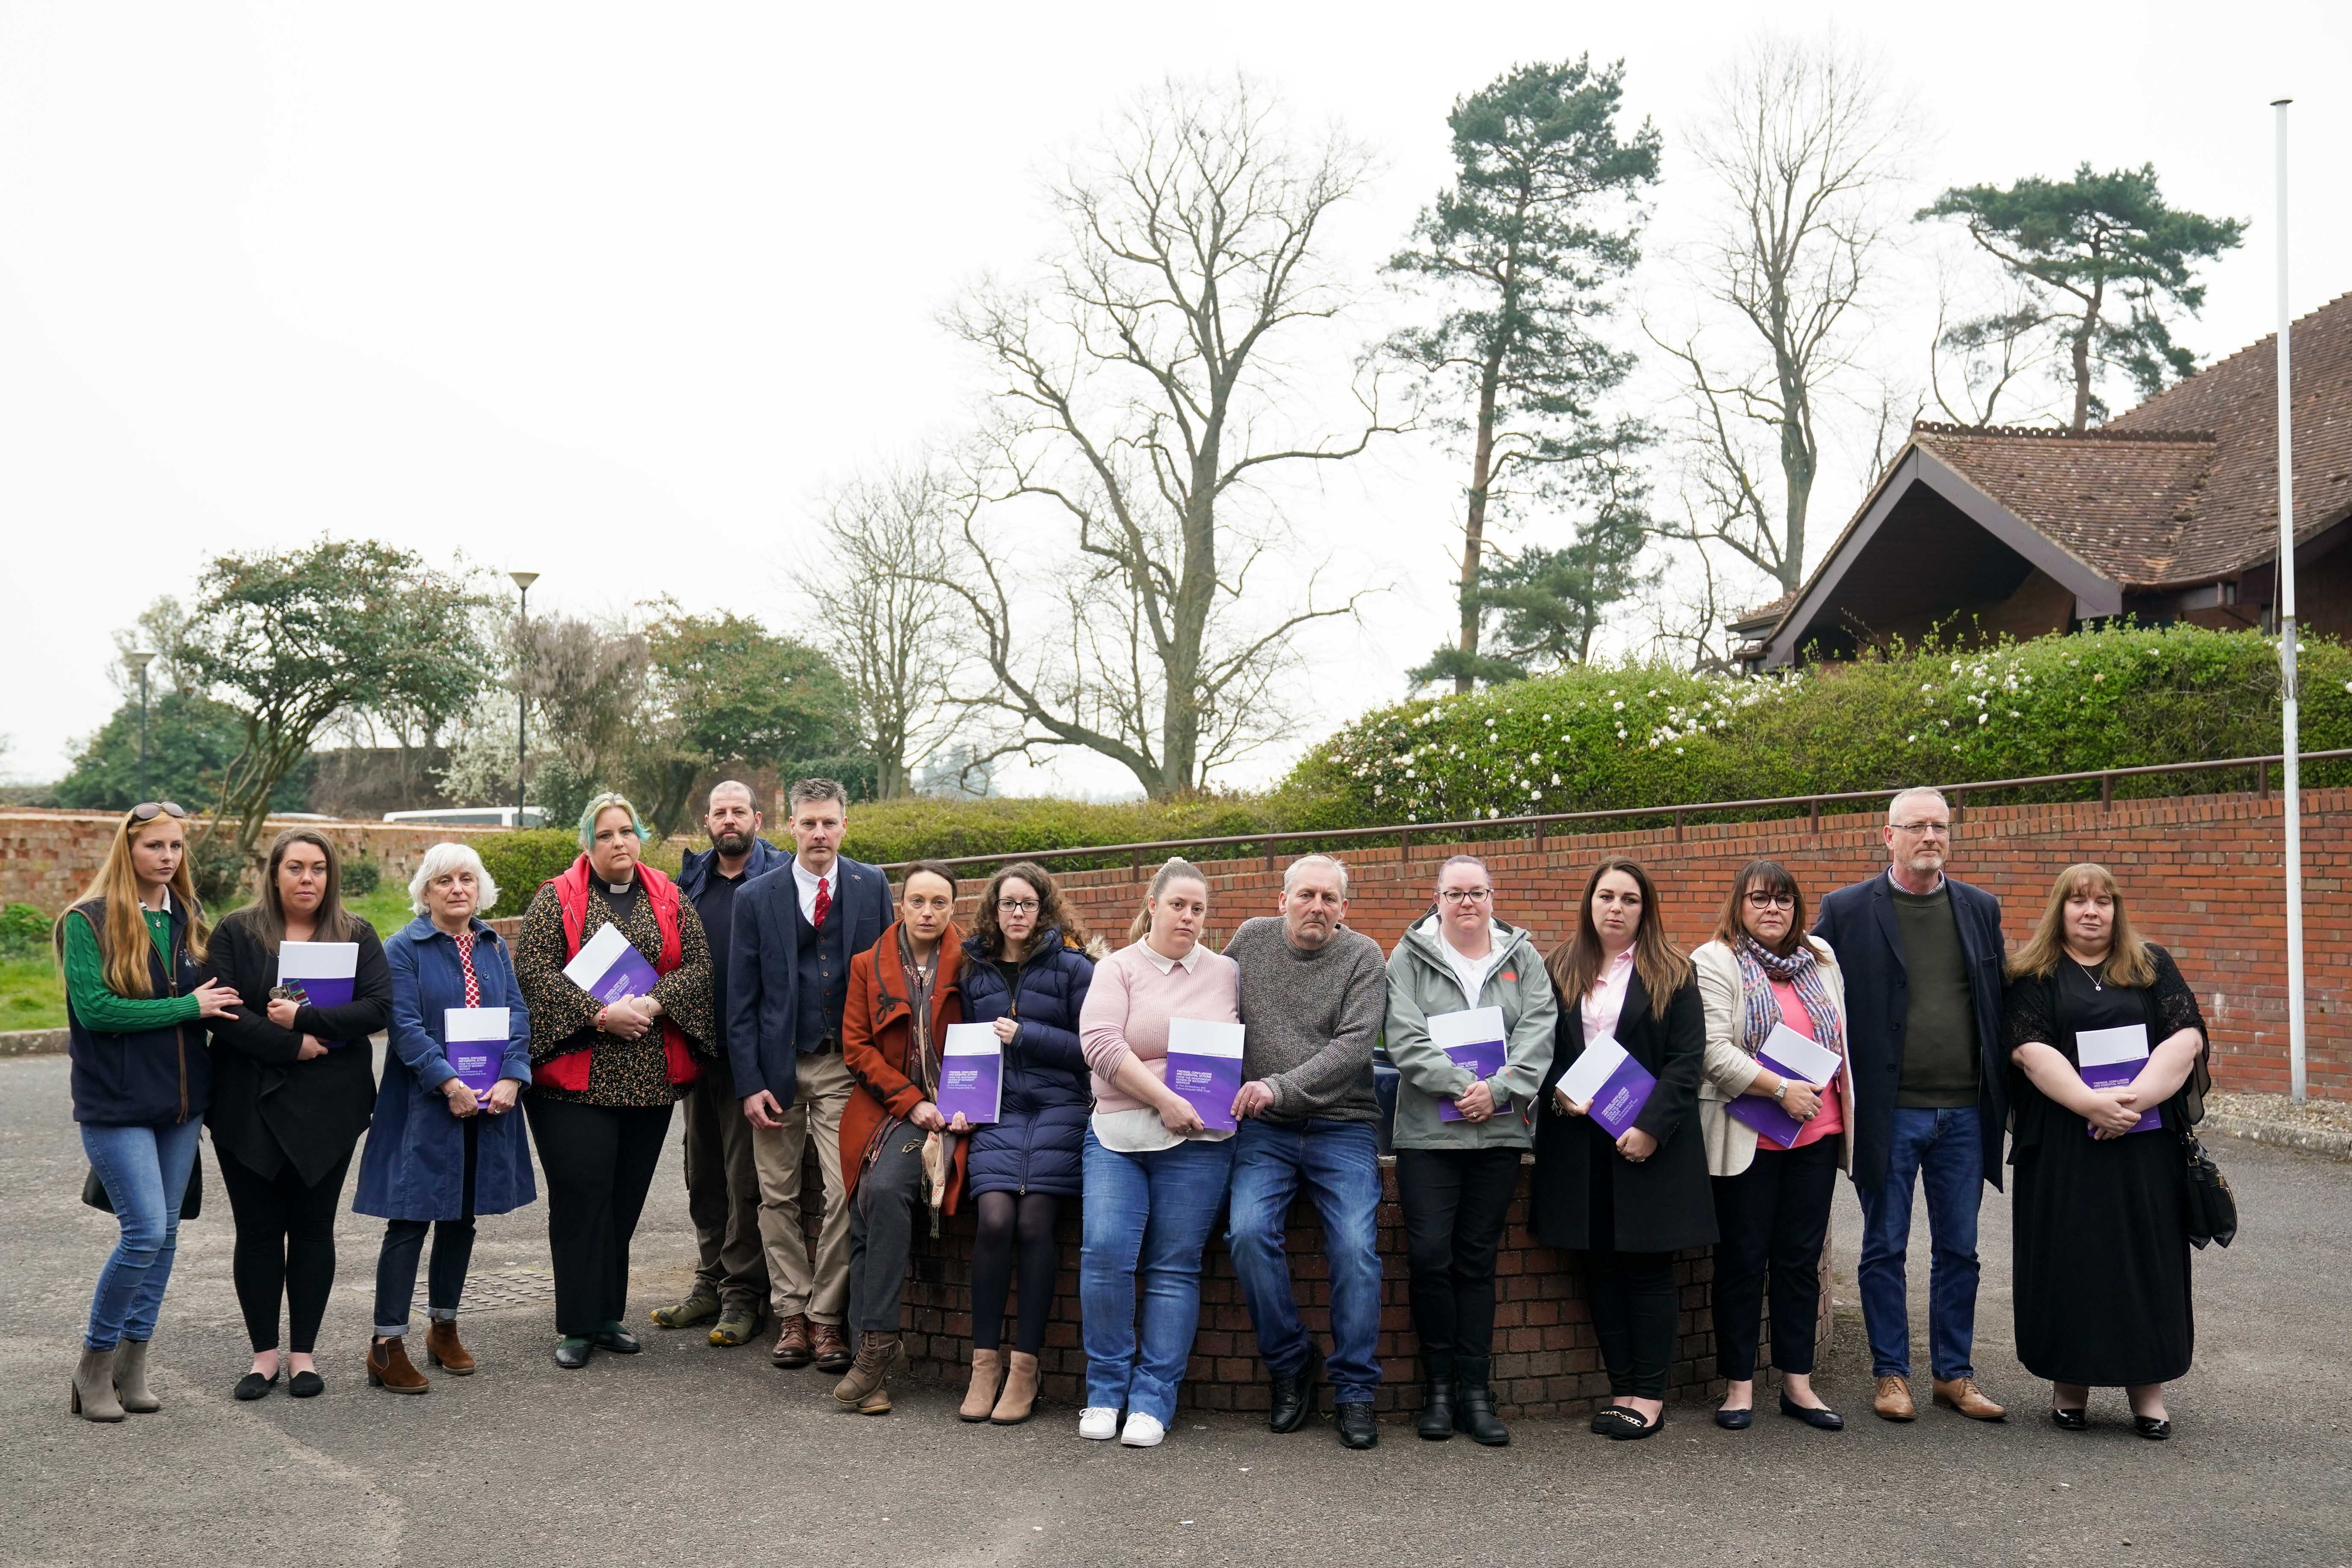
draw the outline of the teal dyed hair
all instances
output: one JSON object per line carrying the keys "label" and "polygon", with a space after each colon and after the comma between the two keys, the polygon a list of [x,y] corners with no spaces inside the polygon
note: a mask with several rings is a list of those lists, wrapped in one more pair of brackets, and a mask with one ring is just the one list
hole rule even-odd
{"label": "teal dyed hair", "polygon": [[586,851],[593,842],[596,820],[604,811],[616,807],[625,810],[642,847],[647,840],[647,835],[639,815],[632,803],[618,792],[601,792],[589,801],[581,817],[578,829],[578,840],[583,852]]}

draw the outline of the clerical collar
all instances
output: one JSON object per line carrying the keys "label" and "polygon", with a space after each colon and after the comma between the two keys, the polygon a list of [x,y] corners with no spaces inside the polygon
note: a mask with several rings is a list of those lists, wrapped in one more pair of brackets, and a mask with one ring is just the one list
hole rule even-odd
{"label": "clerical collar", "polygon": [[615,883],[604,882],[604,886],[610,894],[616,897],[624,895],[630,891],[634,885],[633,881],[628,882]]}

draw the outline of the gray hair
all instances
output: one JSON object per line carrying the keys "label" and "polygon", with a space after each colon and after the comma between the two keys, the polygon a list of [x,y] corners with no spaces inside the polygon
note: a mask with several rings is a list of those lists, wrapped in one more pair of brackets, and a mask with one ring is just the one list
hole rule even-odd
{"label": "gray hair", "polygon": [[1903,790],[1890,800],[1887,810],[1887,821],[1891,825],[1900,821],[1900,810],[1906,801],[1931,800],[1949,813],[1948,802],[1939,790],[1927,786],[1916,786]]}
{"label": "gray hair", "polygon": [[1297,877],[1303,869],[1328,868],[1338,876],[1339,897],[1345,901],[1348,895],[1349,873],[1343,862],[1329,855],[1317,853],[1299,857],[1284,870],[1282,890],[1286,895],[1292,890]]}
{"label": "gray hair", "polygon": [[407,885],[414,914],[423,915],[429,912],[423,900],[425,888],[441,877],[457,869],[470,869],[478,882],[478,897],[476,912],[478,917],[496,905],[499,891],[477,851],[467,844],[444,841],[427,848]]}
{"label": "gray hair", "polygon": [[605,811],[617,808],[625,811],[629,816],[632,830],[639,839],[641,846],[647,842],[647,836],[636,808],[625,796],[616,792],[604,791],[592,797],[583,810],[578,826],[578,842],[583,853],[591,847],[594,840],[597,821]]}
{"label": "gray hair", "polygon": [[1465,854],[1458,854],[1450,857],[1443,862],[1437,869],[1434,885],[1442,884],[1444,873],[1456,866],[1465,865],[1475,867],[1491,884],[1493,879],[1491,871],[1484,860],[1476,857]]}
{"label": "gray hair", "polygon": [[821,777],[811,777],[797,781],[791,785],[787,796],[787,811],[795,814],[803,804],[832,802],[838,805],[845,816],[848,801],[845,786],[835,780]]}

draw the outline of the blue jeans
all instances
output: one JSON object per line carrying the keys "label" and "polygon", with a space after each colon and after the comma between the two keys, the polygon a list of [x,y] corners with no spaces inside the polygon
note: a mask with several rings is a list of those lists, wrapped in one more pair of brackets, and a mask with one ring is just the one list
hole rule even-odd
{"label": "blue jeans", "polygon": [[181,1206],[198,1149],[202,1121],[194,1119],[180,1123],[157,1125],[79,1124],[85,1152],[109,1195],[121,1228],[119,1240],[99,1278],[86,1332],[87,1349],[110,1350],[125,1338],[143,1342],[152,1337],[173,1262]]}
{"label": "blue jeans", "polygon": [[[1104,1149],[1089,1129],[1083,1145],[1084,1193],[1080,1286],[1088,1407],[1124,1408],[1169,1425],[1174,1416],[1177,1386],[1184,1374],[1198,1322],[1203,1249],[1228,1187],[1234,1141],[1189,1140],[1169,1149],[1131,1155]],[[1138,1280],[1142,1289],[1139,1325]]]}
{"label": "blue jeans", "polygon": [[1337,1404],[1371,1402],[1381,1377],[1377,1354],[1382,1271],[1377,1250],[1375,1214],[1381,1194],[1377,1128],[1370,1122],[1323,1120],[1285,1124],[1245,1118],[1237,1130],[1226,1239],[1264,1361],[1274,1376],[1295,1376],[1307,1366],[1312,1348],[1296,1305],[1285,1242],[1287,1215],[1303,1180],[1322,1223],[1328,1275],[1332,1352],[1327,1364]]}
{"label": "blue jeans", "polygon": [[1915,1178],[1924,1178],[1932,1247],[1929,1285],[1930,1364],[1936,1380],[1971,1377],[1973,1323],[1979,1283],[1978,1226],[1983,1173],[1979,1109],[1895,1109],[1886,1184],[1876,1189],[1855,1185],[1864,1222],[1857,1280],[1875,1376],[1911,1375],[1910,1340],[1906,1262],[1912,1225]]}

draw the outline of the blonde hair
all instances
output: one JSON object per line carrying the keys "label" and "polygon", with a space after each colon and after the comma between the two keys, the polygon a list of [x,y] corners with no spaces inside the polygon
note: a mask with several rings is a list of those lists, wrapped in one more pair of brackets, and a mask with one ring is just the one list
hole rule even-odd
{"label": "blonde hair", "polygon": [[1167,887],[1174,882],[1189,879],[1202,884],[1205,902],[1207,883],[1205,876],[1197,866],[1181,857],[1171,857],[1154,876],[1142,906],[1130,924],[1127,939],[1131,942],[1141,941],[1149,933],[1152,904],[1158,900]]}
{"label": "blonde hair", "polygon": [[[185,949],[194,963],[205,963],[210,928],[195,896],[190,869],[193,855],[184,818],[160,814],[142,823],[127,811],[110,841],[106,858],[80,900],[59,917],[52,931],[53,947],[62,968],[66,921],[79,913],[89,924],[100,948],[103,983],[119,997],[147,999],[154,994],[148,958],[152,947],[142,909],[140,885],[131,855],[131,843],[145,827],[168,820],[183,833],[184,855],[168,885],[169,894],[186,912]],[[88,906],[96,900],[103,907],[94,913]]]}
{"label": "blonde hair", "polygon": [[2065,905],[2078,894],[2105,894],[2112,902],[2109,952],[2099,970],[2106,980],[2119,986],[2145,987],[2155,983],[2157,966],[2147,944],[2133,930],[2116,877],[2103,865],[2085,862],[2070,866],[2059,874],[2032,935],[2010,963],[2011,975],[2048,979],[2068,955],[2064,945]]}

